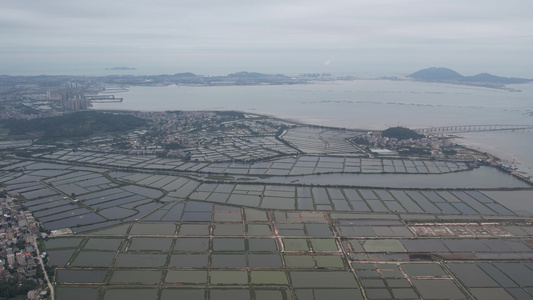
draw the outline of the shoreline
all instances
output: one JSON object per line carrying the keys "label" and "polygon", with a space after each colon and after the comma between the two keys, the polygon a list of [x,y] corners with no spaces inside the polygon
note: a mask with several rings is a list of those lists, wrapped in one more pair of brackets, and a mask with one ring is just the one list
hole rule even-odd
{"label": "shoreline", "polygon": [[[511,165],[522,166],[523,162],[509,152],[488,144],[474,141],[472,139],[460,134],[456,134],[456,138],[451,139],[460,146],[479,152],[488,154],[496,159],[496,161],[491,163],[491,165],[513,176],[530,184],[533,184],[532,174],[522,168],[514,170],[507,167]],[[253,110],[235,110],[212,109],[208,110],[198,110],[208,112],[231,111],[254,115],[259,117],[275,119],[280,121],[284,121],[290,123],[300,126],[321,126],[330,129],[357,131],[361,132],[372,131],[381,131],[384,129],[373,129],[369,127],[365,128],[347,128],[322,124],[319,119],[307,118],[300,120],[288,117],[278,116],[272,115],[264,112],[260,112]],[[139,110],[107,110],[110,111],[135,112],[139,112]],[[318,122],[313,122],[314,119]]]}
{"label": "shoreline", "polygon": [[465,147],[481,152],[485,152],[498,159],[498,164],[500,167],[505,169],[509,172],[523,179],[526,179],[531,182],[533,177],[533,167],[527,157],[523,157],[519,153],[518,155],[510,149],[506,149],[505,142],[500,146],[485,142],[485,138],[479,135],[476,137],[474,133],[465,133],[463,134],[456,134],[458,138],[454,138],[453,141]]}
{"label": "shoreline", "polygon": [[[93,110],[152,111],[165,111],[171,108],[186,111],[237,111],[282,120],[301,125],[335,128],[364,132],[384,130],[397,124],[409,128],[418,128],[463,123],[459,120],[469,120],[473,123],[488,124],[487,116],[496,116],[492,119],[499,124],[508,123],[512,120],[524,124],[531,122],[531,118],[520,112],[527,111],[528,107],[524,105],[527,94],[533,93],[533,84],[522,84],[523,93],[513,93],[502,91],[494,93],[497,89],[480,86],[455,84],[447,82],[423,82],[412,80],[402,80],[402,85],[376,84],[380,82],[389,82],[400,81],[387,78],[357,78],[348,80],[322,81],[312,81],[298,85],[289,85],[273,88],[246,86],[235,91],[229,86],[221,90],[179,89],[165,90],[152,95],[153,86],[148,90],[131,91],[131,103],[119,105],[95,104]],[[482,152],[486,152],[501,159],[504,166],[517,165],[524,174],[533,175],[533,160],[523,153],[532,147],[529,133],[525,137],[510,134],[514,139],[501,135],[495,135],[495,140],[466,137],[453,140],[458,144]],[[146,98],[163,98],[152,106],[147,106],[145,102],[140,100]],[[291,94],[282,89],[298,89],[303,87],[307,89],[299,93]],[[187,100],[197,96],[200,102],[193,105]],[[291,100],[287,109],[279,108],[285,105],[285,100]],[[351,84],[350,82],[369,82],[369,84]],[[324,98],[341,104],[323,102]],[[452,116],[456,119],[441,118],[446,115]],[[482,102],[478,101],[481,96],[488,98]],[[273,101],[271,105],[266,105],[268,99]],[[467,105],[456,99],[468,101]],[[509,98],[502,104],[502,97]],[[207,86],[216,89],[222,86]],[[256,99],[250,97],[259,93]],[[409,83],[405,88],[403,83]],[[489,106],[484,105],[489,100]],[[401,98],[395,100],[396,95]],[[478,110],[485,106],[483,111]],[[446,102],[437,101],[454,100]],[[436,93],[436,99],[432,100]]]}

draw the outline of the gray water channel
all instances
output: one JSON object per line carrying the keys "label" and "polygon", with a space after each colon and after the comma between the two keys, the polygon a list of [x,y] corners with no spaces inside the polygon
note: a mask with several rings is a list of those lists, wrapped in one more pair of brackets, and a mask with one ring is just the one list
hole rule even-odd
{"label": "gray water channel", "polygon": [[362,187],[397,188],[419,188],[442,189],[468,189],[505,188],[524,188],[531,187],[531,185],[495,168],[484,166],[472,170],[459,172],[440,174],[329,174],[298,176],[290,176],[263,178],[255,180],[253,182],[286,184],[325,185],[335,186],[334,185]]}

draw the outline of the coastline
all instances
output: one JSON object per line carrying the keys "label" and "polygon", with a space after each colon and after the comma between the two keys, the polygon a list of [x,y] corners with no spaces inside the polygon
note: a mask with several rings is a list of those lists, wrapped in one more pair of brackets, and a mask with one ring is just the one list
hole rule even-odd
{"label": "coastline", "polygon": [[[463,124],[464,119],[473,124],[506,124],[513,123],[526,124],[531,123],[531,111],[527,101],[533,93],[533,84],[509,85],[511,87],[520,86],[521,94],[486,87],[445,83],[402,80],[401,84],[389,79],[375,79],[359,78],[354,80],[314,81],[299,85],[265,86],[205,86],[194,88],[179,88],[170,86],[159,89],[130,86],[130,90],[122,95],[127,99],[123,103],[110,105],[106,104],[96,104],[92,109],[101,110],[152,111],[174,110],[195,111],[237,111],[280,119],[299,124],[341,128],[360,131],[378,131],[398,125],[410,128]],[[530,134],[524,136],[508,131],[483,139],[471,136],[485,133],[475,133],[459,134],[462,138],[454,140],[459,144],[500,158],[507,166],[515,164],[520,171],[533,176],[533,159],[527,152],[533,148],[533,138]],[[194,103],[189,99],[197,99]]]}
{"label": "coastline", "polygon": [[532,159],[524,153],[519,153],[516,149],[521,147],[510,143],[505,143],[505,139],[495,146],[494,142],[495,138],[489,139],[482,135],[473,133],[463,133],[461,134],[456,134],[459,138],[454,138],[453,141],[465,147],[482,152],[485,152],[498,159],[497,165],[504,169],[508,172],[524,180],[532,182],[533,170]]}

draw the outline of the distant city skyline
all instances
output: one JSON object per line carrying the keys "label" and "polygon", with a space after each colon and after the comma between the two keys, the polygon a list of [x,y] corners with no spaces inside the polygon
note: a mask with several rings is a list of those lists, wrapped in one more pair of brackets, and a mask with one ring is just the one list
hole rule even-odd
{"label": "distant city skyline", "polygon": [[[335,0],[326,2],[317,0],[273,1],[172,1],[168,0],[146,1],[105,1],[75,2],[63,0],[46,1],[29,0],[4,2],[0,11],[0,75],[54,75],[169,74],[188,72],[205,75],[226,74],[242,71],[293,74],[314,72],[347,73],[363,76],[402,76],[427,67],[447,67],[467,76],[485,72],[501,76],[533,78],[533,19],[529,16],[533,8],[533,2],[517,0],[504,1],[490,0],[458,1],[385,0],[369,1]],[[131,67],[137,70],[105,70],[115,67]]]}

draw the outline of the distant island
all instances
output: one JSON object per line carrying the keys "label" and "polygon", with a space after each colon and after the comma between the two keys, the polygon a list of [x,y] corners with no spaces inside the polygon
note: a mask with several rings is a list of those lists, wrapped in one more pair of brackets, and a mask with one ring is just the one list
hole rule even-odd
{"label": "distant island", "polygon": [[[147,75],[126,74],[113,73],[113,71],[128,70],[136,70],[135,67],[120,67],[106,68],[111,74],[103,76],[95,75],[90,76],[70,75],[54,75],[20,76],[0,75],[0,98],[4,92],[10,94],[7,98],[17,97],[16,86],[20,89],[29,89],[34,85],[60,95],[54,91],[64,90],[67,83],[76,85],[88,95],[98,94],[100,85],[119,86],[157,86],[180,85],[203,86],[234,86],[257,85],[282,85],[309,84],[320,81],[351,80],[357,80],[362,78],[353,75],[324,73],[306,73],[288,76],[283,74],[268,74],[242,71],[228,74],[208,75],[202,75],[186,72],[171,74]],[[374,79],[383,80],[411,80],[480,86],[511,91],[518,91],[518,90],[506,87],[505,84],[515,84],[533,82],[533,79],[513,78],[500,77],[484,73],[473,76],[464,76],[450,69],[442,68],[427,68],[401,78],[395,77],[380,77]]]}
{"label": "distant island", "polygon": [[125,71],[136,70],[136,68],[132,67],[115,67],[111,68],[107,68],[104,70],[113,70],[111,71],[118,70]]}
{"label": "distant island", "polygon": [[[314,75],[316,74],[305,74],[290,77],[282,74],[266,74],[254,72],[243,72],[245,71],[222,75],[199,75],[189,72],[172,74],[150,75],[117,74],[102,76],[57,75],[19,76],[0,75],[0,97],[2,88],[13,86],[37,85],[45,87],[48,89],[59,89],[64,88],[66,82],[74,83],[85,87],[93,85],[96,83],[109,85],[128,86],[161,86],[174,85],[217,86],[267,85],[276,85],[301,84],[319,80],[326,81],[341,79],[345,80],[353,78],[347,76],[337,77],[326,74]],[[112,70],[133,70],[136,68],[120,67],[116,67]]]}
{"label": "distant island", "polygon": [[406,76],[419,81],[440,82],[472,85],[496,88],[504,88],[504,89],[516,91],[505,87],[506,84],[521,84],[533,82],[533,79],[503,77],[497,76],[487,73],[482,73],[472,76],[465,76],[451,69],[439,67],[433,67],[429,68],[423,69]]}

